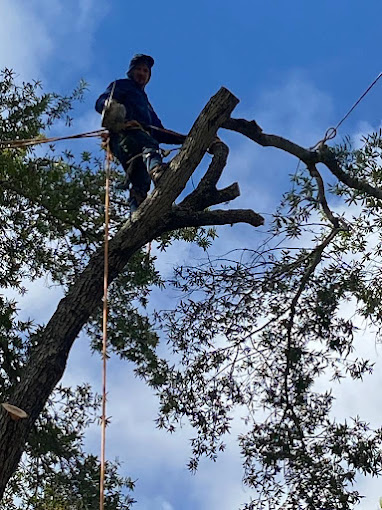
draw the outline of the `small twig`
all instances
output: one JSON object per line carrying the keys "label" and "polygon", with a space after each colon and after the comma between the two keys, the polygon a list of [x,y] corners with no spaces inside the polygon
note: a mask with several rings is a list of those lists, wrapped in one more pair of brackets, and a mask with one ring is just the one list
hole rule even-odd
{"label": "small twig", "polygon": [[287,363],[284,376],[284,388],[286,403],[286,411],[290,411],[294,422],[299,431],[304,448],[303,434],[297,417],[289,400],[289,392],[288,381],[290,372],[291,360],[290,356],[292,345],[292,332],[297,304],[307,284],[321,260],[323,252],[341,229],[337,228],[333,228],[330,233],[322,243],[316,248],[312,254],[312,262],[307,269],[302,278],[298,289],[291,303],[290,310],[290,316],[287,325],[287,348],[286,346]]}
{"label": "small twig", "polygon": [[318,189],[318,195],[319,201],[326,216],[335,228],[339,228],[339,220],[333,214],[328,205],[325,193],[324,183],[321,175],[317,169],[315,164],[309,164],[307,167],[311,176],[315,179]]}

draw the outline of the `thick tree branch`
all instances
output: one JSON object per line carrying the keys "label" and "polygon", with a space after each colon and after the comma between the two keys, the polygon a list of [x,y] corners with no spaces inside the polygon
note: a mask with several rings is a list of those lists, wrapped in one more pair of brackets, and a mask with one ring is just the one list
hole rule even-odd
{"label": "thick tree branch", "polygon": [[216,186],[222,174],[224,168],[226,164],[229,152],[228,146],[223,142],[219,140],[214,142],[209,148],[209,153],[213,155],[213,158],[206,173],[200,182],[199,187],[209,187]]}
{"label": "thick tree branch", "polygon": [[216,186],[226,164],[229,150],[226,144],[219,140],[213,143],[213,145],[209,148],[209,152],[214,156],[204,176],[194,191],[187,196],[179,205],[180,208],[199,211],[215,205],[230,201],[240,196],[240,191],[238,183],[234,183],[224,189],[218,190]]}
{"label": "thick tree branch", "polygon": [[264,224],[264,218],[250,209],[224,210],[216,210],[208,211],[192,212],[185,210],[179,209],[172,213],[168,226],[172,230],[190,226],[199,227],[199,226],[232,224],[239,223],[246,223],[256,227],[260,226]]}
{"label": "thick tree branch", "polygon": [[264,147],[270,146],[278,148],[295,156],[307,164],[310,163],[316,163],[319,161],[317,152],[308,150],[282,137],[271,134],[265,134],[260,127],[255,121],[248,121],[244,119],[239,119],[231,118],[223,123],[222,127],[242,134]]}
{"label": "thick tree branch", "polygon": [[313,164],[322,163],[342,182],[351,188],[368,194],[378,199],[382,199],[382,189],[374,187],[364,181],[351,176],[342,170],[332,150],[328,147],[324,145],[320,150],[308,150],[280,136],[269,134],[265,134],[260,127],[255,121],[248,121],[244,119],[239,119],[231,118],[223,123],[222,127],[242,134],[264,147],[271,146],[282,150],[296,157],[305,163],[308,167]]}
{"label": "thick tree branch", "polygon": [[342,170],[332,150],[329,147],[325,146],[320,152],[320,162],[326,165],[329,170],[337,177],[339,181],[345,184],[351,188],[358,190],[376,198],[382,199],[382,189],[374,187],[369,184],[365,181],[358,179],[355,177],[351,176]]}
{"label": "thick tree branch", "polygon": [[180,207],[187,209],[201,210],[213,205],[236,198],[238,195],[225,199],[219,200],[217,196],[218,192],[216,186],[219,179],[226,164],[229,151],[227,145],[220,141],[215,143],[210,147],[209,151],[213,156],[212,160],[204,176],[194,191],[191,193],[181,202]]}
{"label": "thick tree branch", "polygon": [[169,168],[162,177],[159,185],[152,194],[151,199],[145,201],[141,209],[143,214],[146,208],[151,207],[151,203],[159,196],[163,197],[161,202],[165,208],[170,209],[174,201],[184,189],[188,181],[195,169],[199,164],[207,149],[211,144],[216,134],[217,130],[229,117],[230,113],[238,103],[238,99],[234,96],[225,88],[221,88],[219,92],[210,101],[204,109],[194,124],[181,149],[177,156],[171,162]]}

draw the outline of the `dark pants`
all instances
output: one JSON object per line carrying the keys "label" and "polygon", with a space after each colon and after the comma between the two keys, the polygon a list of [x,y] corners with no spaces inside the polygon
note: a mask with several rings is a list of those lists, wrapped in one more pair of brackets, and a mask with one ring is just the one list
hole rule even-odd
{"label": "dark pants", "polygon": [[[126,173],[126,178],[130,181],[131,185],[130,196],[133,197],[140,203],[145,199],[150,188],[151,180],[148,172],[157,165],[161,163],[161,157],[159,151],[159,145],[157,141],[143,130],[135,129],[117,133],[113,133],[110,138],[110,148],[114,155],[121,163]],[[130,158],[143,153],[143,157],[139,156],[129,163]]]}

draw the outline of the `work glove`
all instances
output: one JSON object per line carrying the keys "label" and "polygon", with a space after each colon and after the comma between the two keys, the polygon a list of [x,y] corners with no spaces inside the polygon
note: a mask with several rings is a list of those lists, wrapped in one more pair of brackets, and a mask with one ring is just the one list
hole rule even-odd
{"label": "work glove", "polygon": [[119,131],[123,128],[125,121],[126,114],[126,110],[124,105],[114,100],[106,103],[103,111],[102,126],[111,131],[115,132]]}

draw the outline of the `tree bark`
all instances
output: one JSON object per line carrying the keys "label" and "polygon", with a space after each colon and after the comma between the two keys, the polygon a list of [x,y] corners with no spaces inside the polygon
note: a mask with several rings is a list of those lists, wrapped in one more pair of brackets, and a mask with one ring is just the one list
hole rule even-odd
{"label": "tree bark", "polygon": [[[59,304],[55,312],[44,329],[38,336],[37,341],[24,368],[19,382],[11,394],[10,403],[24,409],[28,414],[28,419],[13,421],[4,409],[0,408],[0,500],[3,494],[6,484],[16,469],[32,426],[44,407],[48,398],[63,375],[71,346],[91,315],[101,303],[103,292],[103,248],[99,248],[82,273]],[[223,122],[227,120],[238,101],[228,90],[222,88],[208,103],[197,119],[178,155],[173,159],[155,191],[145,201],[131,219],[125,223],[109,244],[109,283],[117,277],[133,254],[147,243],[165,232],[181,226],[208,225],[230,223],[245,221],[255,226],[262,223],[262,218],[252,211],[212,211],[192,213],[190,208],[182,213],[178,212],[179,207],[173,207],[173,203],[185,187],[188,180],[200,162]],[[219,193],[221,198],[233,198],[239,194],[237,184],[219,192],[214,187],[220,174],[211,180],[212,188],[210,202],[218,203]]]}
{"label": "tree bark", "polygon": [[306,164],[308,168],[318,163],[323,163],[338,180],[351,188],[372,196],[378,199],[382,199],[382,189],[372,186],[367,182],[350,175],[341,168],[334,152],[331,148],[323,144],[317,148],[311,149],[306,149],[287,139],[277,135],[264,133],[259,125],[254,120],[250,121],[243,119],[230,118],[223,123],[222,127],[226,129],[240,133],[264,147],[274,147],[284,151],[296,157]]}

